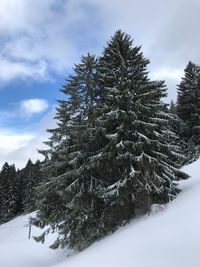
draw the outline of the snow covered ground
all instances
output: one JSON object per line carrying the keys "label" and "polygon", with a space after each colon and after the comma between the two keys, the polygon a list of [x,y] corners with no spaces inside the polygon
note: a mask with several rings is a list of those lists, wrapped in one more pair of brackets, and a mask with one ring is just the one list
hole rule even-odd
{"label": "snow covered ground", "polygon": [[[123,267],[200,267],[200,171],[200,160],[184,168],[184,169],[191,177],[189,180],[180,182],[180,188],[183,190],[175,200],[167,205],[165,210],[150,216],[146,216],[133,222],[117,231],[116,233],[95,244],[81,253],[68,257],[66,251],[55,251],[48,248],[48,245],[53,237],[52,235],[46,244],[42,245],[28,239],[28,229],[26,226],[29,215],[19,217],[10,222],[0,226],[0,266],[3,267]],[[37,235],[39,230],[33,227],[32,234]]]}

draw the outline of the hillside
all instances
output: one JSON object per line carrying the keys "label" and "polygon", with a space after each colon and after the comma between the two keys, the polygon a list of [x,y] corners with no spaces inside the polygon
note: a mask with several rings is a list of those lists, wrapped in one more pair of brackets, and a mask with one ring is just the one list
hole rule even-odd
{"label": "hillside", "polygon": [[[21,216],[7,223],[0,226],[0,249],[1,253],[0,266],[5,267],[97,267],[119,267],[123,266],[128,267],[199,267],[200,263],[199,250],[200,252],[200,216],[199,212],[200,194],[200,160],[184,168],[184,169],[191,177],[189,180],[180,182],[180,187],[182,191],[175,200],[167,205],[165,209],[150,216],[146,216],[140,219],[135,220],[128,225],[120,229],[114,234],[95,244],[81,253],[68,257],[69,252],[63,251],[55,251],[48,249],[49,240],[45,245],[38,244],[32,240],[28,240],[28,234],[27,219],[31,215]],[[32,235],[37,235],[39,229],[33,228]]]}

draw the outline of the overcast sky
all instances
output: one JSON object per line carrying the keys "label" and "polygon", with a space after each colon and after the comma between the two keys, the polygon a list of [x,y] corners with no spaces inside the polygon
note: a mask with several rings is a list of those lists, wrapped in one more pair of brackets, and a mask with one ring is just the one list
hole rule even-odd
{"label": "overcast sky", "polygon": [[200,51],[199,47],[200,39],[199,29],[200,21],[200,1],[196,0],[150,0],[29,0],[0,0],[0,7],[0,165],[7,161],[22,168],[29,158],[36,160],[39,156],[36,150],[42,146],[42,142],[47,138],[45,129],[54,127],[55,123],[52,119],[56,100],[61,97],[59,90],[65,79],[72,69],[74,63],[78,63],[81,55],[88,52],[99,54],[109,38],[116,30],[121,29],[131,35],[134,40],[134,45],[141,45],[145,56],[149,58],[151,62],[149,68],[153,79],[165,79],[168,87],[168,102],[172,99],[176,99],[176,86],[179,82],[187,63],[190,59],[195,63],[200,64]]}

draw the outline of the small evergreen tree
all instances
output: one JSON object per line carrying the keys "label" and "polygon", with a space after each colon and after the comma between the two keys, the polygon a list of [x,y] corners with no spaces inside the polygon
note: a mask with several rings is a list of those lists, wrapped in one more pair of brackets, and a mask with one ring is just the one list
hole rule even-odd
{"label": "small evergreen tree", "polygon": [[0,176],[1,184],[0,203],[1,203],[0,214],[1,222],[4,222],[8,221],[14,217],[17,213],[17,206],[18,194],[16,178],[16,170],[14,165],[9,165],[7,162],[3,165],[2,170]]}

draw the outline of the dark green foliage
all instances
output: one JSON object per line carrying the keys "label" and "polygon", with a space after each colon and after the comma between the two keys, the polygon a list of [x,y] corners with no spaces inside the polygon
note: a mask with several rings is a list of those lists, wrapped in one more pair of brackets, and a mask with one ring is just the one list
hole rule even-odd
{"label": "dark green foliage", "polygon": [[150,61],[144,57],[140,47],[134,47],[130,36],[118,30],[108,44],[99,60],[89,54],[81,59],[81,63],[74,66],[74,74],[69,76],[61,91],[66,95],[66,99],[59,101],[56,117],[58,126],[50,131],[52,137],[45,143],[49,146],[48,150],[41,151],[46,159],[42,170],[49,179],[39,187],[38,214],[31,222],[42,228],[48,224],[49,228],[35,240],[44,242],[46,235],[51,231],[58,231],[58,238],[52,246],[54,248],[67,246],[74,249],[81,250],[105,235],[112,232],[138,214],[149,212],[152,203],[165,203],[173,199],[179,191],[176,185],[177,180],[187,178],[187,175],[179,170],[181,154],[178,145],[175,145],[175,135],[171,130],[170,124],[173,116],[167,109],[161,98],[166,96],[166,88],[163,81],[151,81],[148,76],[147,67]]}
{"label": "dark green foliage", "polygon": [[40,162],[38,161],[34,164],[29,160],[25,168],[21,170],[16,171],[15,167],[14,165],[10,165],[6,162],[3,166],[0,175],[0,223],[6,222],[13,218],[18,214],[27,213],[36,210],[36,205],[37,197],[38,193],[36,189],[40,182],[45,181],[42,173],[40,170]]}
{"label": "dark green foliage", "polygon": [[108,174],[112,179],[108,179],[108,175],[102,177],[108,185],[106,192],[109,210],[105,218],[112,229],[116,226],[118,226],[132,217],[136,211],[133,207],[137,204],[137,199],[143,197],[143,212],[150,211],[150,206],[153,201],[165,203],[174,198],[178,191],[175,181],[187,176],[178,170],[179,164],[175,163],[179,157],[179,148],[169,144],[169,140],[175,137],[168,129],[170,113],[164,112],[166,106],[160,99],[166,95],[166,89],[162,81],[150,81],[148,77],[147,66],[149,62],[142,54],[139,47],[132,47],[132,42],[130,36],[118,31],[108,44],[104,51],[99,63],[99,72],[103,106],[101,116],[98,118],[99,124],[108,141],[101,156],[105,161],[110,162],[112,172]]}
{"label": "dark green foliage", "polygon": [[[68,96],[67,100],[59,101],[56,118],[58,121],[58,128],[49,131],[52,135],[50,139],[47,143],[49,146],[49,150],[41,151],[48,159],[43,166],[44,171],[49,177],[49,181],[40,187],[40,192],[41,198],[39,202],[39,211],[35,223],[43,226],[50,224],[52,228],[59,230],[60,238],[53,246],[54,248],[58,245],[63,247],[67,245],[81,249],[90,243],[95,240],[91,230],[97,232],[98,216],[97,206],[102,202],[101,198],[102,182],[93,177],[88,170],[86,163],[89,155],[94,154],[95,146],[91,139],[95,115],[94,108],[98,100],[98,91],[96,79],[96,67],[97,61],[94,56],[88,55],[82,58],[81,63],[75,66],[74,71],[74,75],[71,75],[61,90],[64,94]],[[95,209],[97,216],[95,219]],[[79,236],[80,242],[78,241]]]}
{"label": "dark green foliage", "polygon": [[186,164],[188,159],[186,155],[187,155],[187,144],[181,136],[181,133],[183,129],[183,122],[179,117],[177,113],[177,105],[172,101],[171,101],[168,112],[169,112],[169,130],[173,133],[173,137],[170,141],[170,144],[175,146],[179,149],[179,153],[177,150],[177,154],[178,152],[180,156],[181,157],[177,158],[177,163],[179,163],[181,167]]}
{"label": "dark green foliage", "polygon": [[17,214],[22,214],[23,212],[23,205],[22,201],[23,203],[24,191],[24,186],[25,184],[23,180],[23,170],[17,170],[16,177],[17,193]]}
{"label": "dark green foliage", "polygon": [[188,135],[188,137],[191,137],[192,133],[191,131],[195,125],[195,124],[199,125],[199,121],[197,124],[198,118],[198,112],[197,114],[199,107],[198,102],[200,101],[199,97],[200,85],[200,70],[199,66],[191,62],[189,62],[185,70],[185,75],[182,79],[181,83],[178,87],[177,111],[178,114],[181,119],[188,125],[185,126],[190,127],[192,128],[186,131]]}
{"label": "dark green foliage", "polygon": [[37,209],[36,204],[37,199],[38,197],[38,193],[36,189],[36,188],[43,180],[43,175],[41,171],[40,170],[40,164],[41,164],[38,160],[34,165],[30,159],[29,160],[26,166],[23,171],[23,182],[24,186],[23,191],[23,198],[22,202],[23,212],[28,213],[29,213]]}
{"label": "dark green foliage", "polygon": [[185,154],[186,152],[188,158],[188,162],[194,160],[198,158],[200,153],[200,94],[200,67],[192,62],[189,62],[185,70],[185,74],[178,88],[177,109],[177,113],[181,121],[181,125],[179,134],[181,138],[187,145],[185,149]]}
{"label": "dark green foliage", "polygon": [[17,177],[15,167],[14,165],[10,165],[6,162],[3,166],[0,175],[0,204],[1,202],[0,211],[0,223],[8,221],[14,217],[17,213],[18,207],[18,196],[17,181]]}

